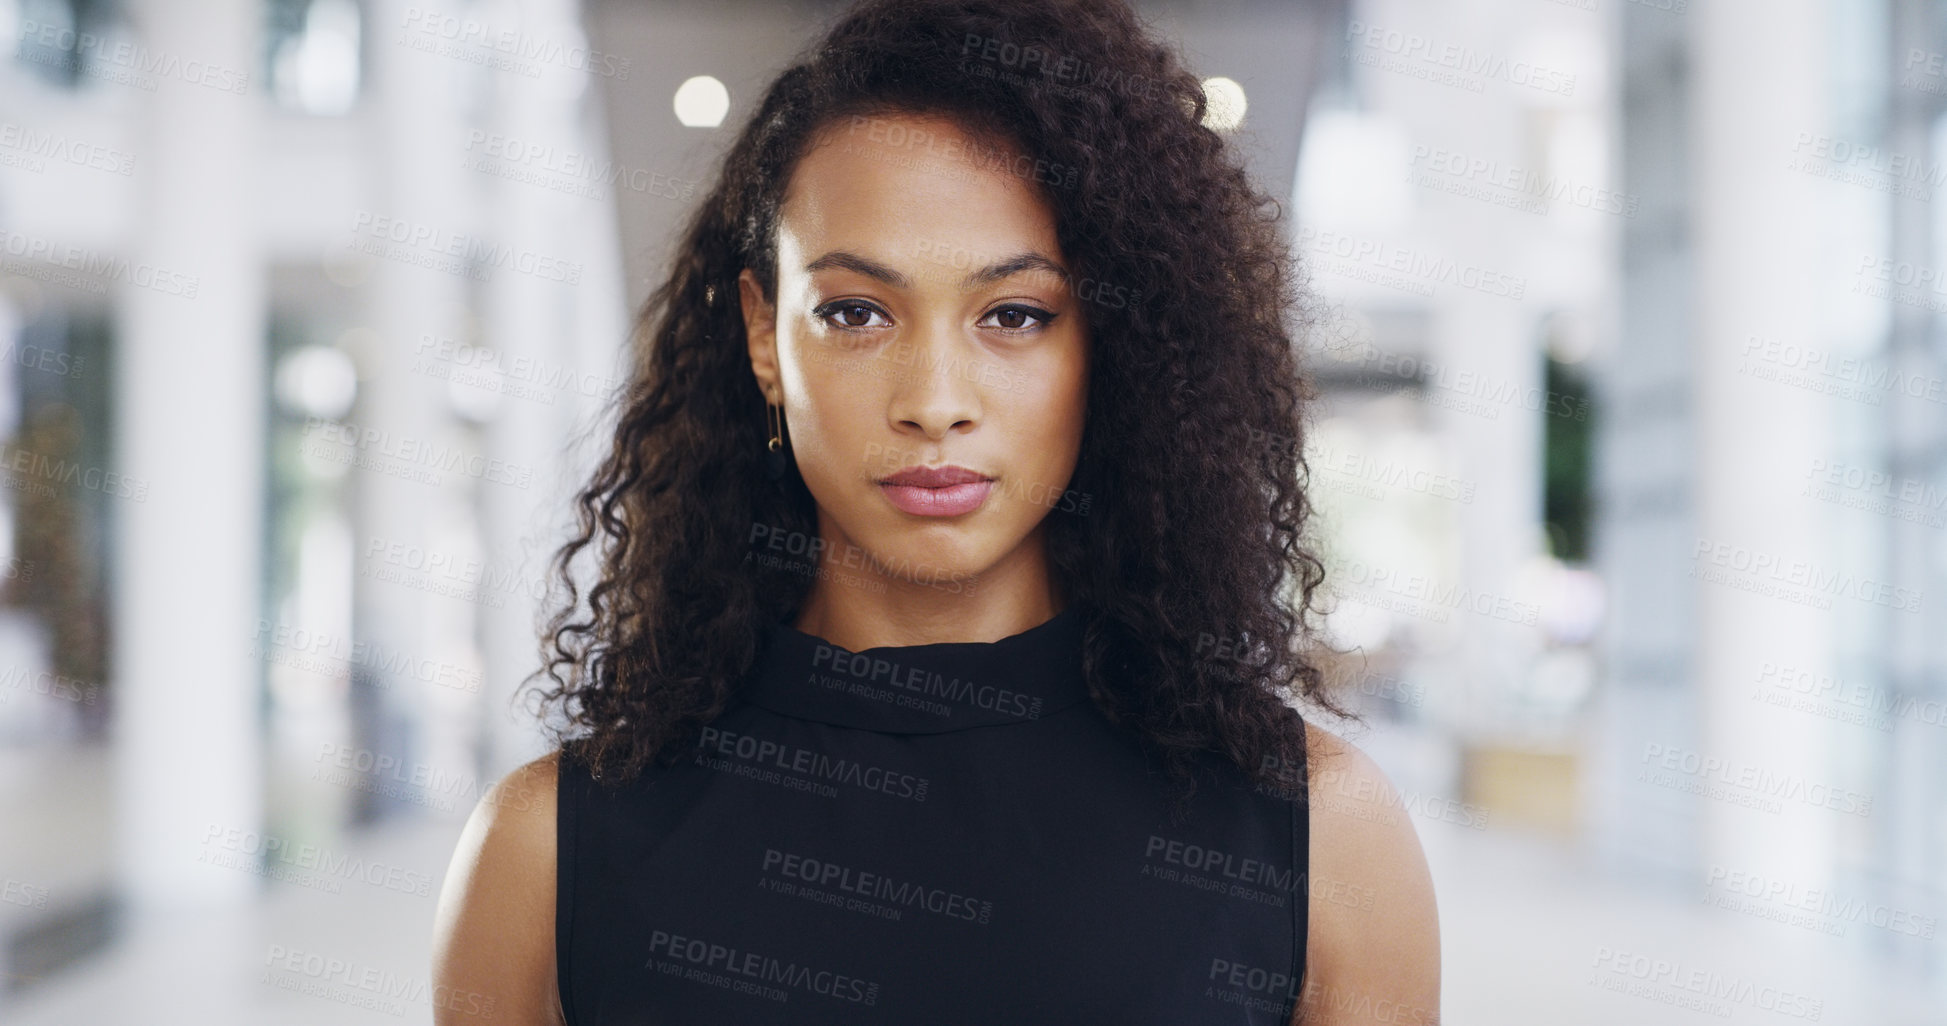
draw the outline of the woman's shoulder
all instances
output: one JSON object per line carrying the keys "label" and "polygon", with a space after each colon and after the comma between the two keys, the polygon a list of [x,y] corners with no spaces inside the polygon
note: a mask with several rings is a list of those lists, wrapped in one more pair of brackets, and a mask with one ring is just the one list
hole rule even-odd
{"label": "woman's shoulder", "polygon": [[482,794],[464,828],[441,889],[435,928],[434,975],[444,994],[469,996],[465,1009],[449,1003],[436,1011],[440,1025],[490,1017],[498,1021],[561,1022],[556,990],[554,937],[556,862],[557,753],[552,752],[511,770]]}
{"label": "woman's shoulder", "polygon": [[560,753],[557,749],[514,768],[482,792],[466,828],[467,835],[477,834],[483,846],[525,856],[548,855],[550,863],[555,846],[556,813],[562,768]]}
{"label": "woman's shoulder", "polygon": [[526,762],[505,774],[481,794],[462,832],[455,857],[455,868],[461,868],[462,859],[470,860],[466,867],[476,872],[492,872],[513,863],[528,869],[553,866],[556,837],[557,790],[561,773],[558,749]]}
{"label": "woman's shoulder", "polygon": [[1358,746],[1306,720],[1306,787],[1310,810],[1312,865],[1322,873],[1326,866],[1341,866],[1352,872],[1403,878],[1387,882],[1415,883],[1429,874],[1410,810],[1410,804],[1375,760]]}
{"label": "woman's shoulder", "polygon": [[1396,803],[1398,793],[1385,773],[1371,757],[1356,745],[1306,719],[1304,723],[1308,789],[1314,800],[1350,794],[1377,795],[1381,792]]}
{"label": "woman's shoulder", "polygon": [[561,768],[561,752],[557,749],[514,768],[488,788],[480,800],[480,805],[496,817],[503,815],[532,818],[553,811]]}
{"label": "woman's shoulder", "polygon": [[525,862],[544,855],[551,864],[555,845],[557,794],[561,772],[559,750],[535,758],[511,770],[482,792],[464,828],[456,855],[472,855],[479,869],[484,856],[518,857]]}
{"label": "woman's shoulder", "polygon": [[1395,1008],[1398,1023],[1429,1024],[1438,1022],[1439,948],[1437,913],[1430,871],[1406,801],[1379,765],[1358,746],[1306,721],[1310,837],[1307,968],[1301,1006],[1313,1010],[1306,1021],[1374,1022],[1353,1010]]}

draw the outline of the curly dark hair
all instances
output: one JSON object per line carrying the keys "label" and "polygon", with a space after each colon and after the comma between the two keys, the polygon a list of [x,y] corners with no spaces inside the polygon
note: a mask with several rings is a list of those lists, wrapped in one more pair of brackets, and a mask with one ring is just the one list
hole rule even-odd
{"label": "curly dark hair", "polygon": [[[1300,697],[1353,719],[1328,690],[1310,615],[1325,570],[1303,535],[1311,513],[1302,443],[1312,390],[1299,365],[1294,339],[1314,321],[1274,199],[1256,192],[1224,138],[1202,124],[1206,101],[1199,80],[1117,0],[868,0],[849,9],[803,58],[778,76],[723,161],[719,181],[685,225],[668,277],[648,299],[636,324],[637,367],[621,392],[614,445],[577,499],[579,534],[555,553],[550,573],[566,586],[565,605],[548,620],[541,707],[558,713],[554,739],[602,779],[629,779],[653,762],[673,763],[723,709],[751,664],[766,621],[792,621],[813,577],[748,559],[752,527],[817,535],[814,500],[794,467],[776,482],[765,474],[766,406],[748,362],[736,278],[748,266],[775,298],[775,235],[784,185],[815,134],[850,117],[914,114],[944,116],[1051,173],[1034,175],[1076,277],[1118,284],[1133,302],[1091,305],[1091,396],[1072,490],[1091,498],[1087,509],[1051,509],[1046,545],[1061,588],[1084,615],[1084,671],[1094,703],[1164,764],[1186,799],[1209,752],[1228,758],[1268,791],[1303,798],[1303,724],[1291,701]],[[582,607],[570,568],[589,545],[600,569]]]}

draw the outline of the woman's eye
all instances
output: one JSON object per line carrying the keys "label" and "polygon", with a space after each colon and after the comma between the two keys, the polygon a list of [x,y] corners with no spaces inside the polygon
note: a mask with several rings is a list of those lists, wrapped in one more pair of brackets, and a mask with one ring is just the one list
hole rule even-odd
{"label": "woman's eye", "polygon": [[884,317],[880,310],[870,305],[856,302],[837,302],[822,306],[815,311],[817,315],[835,327],[855,329],[884,326],[884,322],[876,324],[871,321],[873,317]]}
{"label": "woman's eye", "polygon": [[1044,327],[1053,320],[1054,314],[1048,311],[1026,306],[1012,305],[996,309],[981,320],[983,324],[991,320],[997,322],[993,326],[1010,331],[1031,330],[1028,322],[1034,322],[1034,327]]}

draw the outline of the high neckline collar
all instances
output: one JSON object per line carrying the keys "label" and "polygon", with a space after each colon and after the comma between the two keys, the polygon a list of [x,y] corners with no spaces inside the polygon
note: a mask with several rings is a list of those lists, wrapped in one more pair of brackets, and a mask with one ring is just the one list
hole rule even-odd
{"label": "high neckline collar", "polygon": [[854,653],[779,621],[768,625],[743,695],[752,704],[792,717],[889,733],[940,733],[976,727],[1028,723],[1088,698],[1081,665],[1082,616],[1072,603],[1043,624],[993,642],[951,642],[904,646],[878,646]]}

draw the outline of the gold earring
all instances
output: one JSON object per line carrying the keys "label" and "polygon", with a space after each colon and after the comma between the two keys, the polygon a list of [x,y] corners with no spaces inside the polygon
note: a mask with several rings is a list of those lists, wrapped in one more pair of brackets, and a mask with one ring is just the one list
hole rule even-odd
{"label": "gold earring", "polygon": [[765,456],[765,473],[769,480],[775,483],[781,481],[785,473],[787,460],[782,450],[783,416],[781,406],[767,401],[767,411],[771,424],[771,436],[768,442],[768,451]]}

